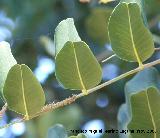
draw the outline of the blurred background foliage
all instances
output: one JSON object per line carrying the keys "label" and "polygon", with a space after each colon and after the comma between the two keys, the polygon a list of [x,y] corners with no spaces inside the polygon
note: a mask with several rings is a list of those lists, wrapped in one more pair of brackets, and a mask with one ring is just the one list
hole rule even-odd
{"label": "blurred background foliage", "polygon": [[[54,30],[60,21],[69,17],[73,17],[78,31],[83,41],[85,41],[90,47],[100,63],[103,69],[103,78],[102,82],[109,80],[137,66],[135,63],[128,63],[119,59],[114,58],[107,62],[102,64],[101,61],[113,53],[109,42],[107,30],[107,23],[110,15],[113,9],[118,3],[118,1],[111,2],[107,4],[99,4],[97,0],[91,0],[90,3],[81,3],[77,0],[20,0],[0,0],[0,41],[6,40],[11,44],[12,52],[18,63],[23,63],[27,65],[31,68],[42,85],[44,89],[47,101],[46,103],[57,102],[80,91],[71,91],[63,89],[57,82],[55,78],[54,71],[55,66],[54,61]],[[124,96],[124,88],[125,82],[131,78],[126,78],[102,89],[95,93],[82,98],[77,101],[73,104],[46,114],[24,123],[15,124],[9,128],[0,130],[0,137],[9,138],[46,138],[48,128],[58,123],[63,124],[71,136],[70,130],[77,129],[117,129],[117,113],[120,105],[125,101]],[[148,23],[151,31],[154,35],[155,42],[155,46],[159,46],[160,38],[160,0],[145,0],[145,7]],[[2,125],[13,120],[17,115],[11,112],[6,113],[0,123]],[[89,138],[118,138],[117,134],[106,135],[104,134],[87,134]],[[156,52],[149,61],[160,58],[160,53]]]}

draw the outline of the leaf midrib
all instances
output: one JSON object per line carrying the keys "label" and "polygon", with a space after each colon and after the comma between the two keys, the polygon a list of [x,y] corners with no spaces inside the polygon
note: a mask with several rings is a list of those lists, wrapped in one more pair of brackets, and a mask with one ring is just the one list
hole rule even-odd
{"label": "leaf midrib", "polygon": [[85,85],[84,85],[82,77],[80,71],[77,57],[76,51],[73,43],[72,43],[74,54],[76,64],[77,72],[78,72],[78,76],[80,80],[81,85],[84,91],[86,91]]}
{"label": "leaf midrib", "polygon": [[[151,108],[149,100],[148,92],[146,92],[147,102],[150,114],[153,126],[154,133],[155,131],[156,133],[157,128],[156,130],[156,126],[155,122]],[[154,134],[154,138],[158,138],[156,136],[156,134],[155,132]]]}
{"label": "leaf midrib", "polygon": [[22,84],[21,88],[22,86],[22,93],[23,97],[24,107],[26,113],[25,116],[28,121],[29,119],[29,115],[27,107],[26,98],[25,97],[24,86],[23,77],[22,66],[20,66],[21,76]]}
{"label": "leaf midrib", "polygon": [[142,65],[142,61],[141,61],[136,48],[133,36],[133,30],[132,32],[131,21],[129,8],[127,3],[126,6],[127,4],[127,10],[129,22],[129,29],[131,37],[132,44],[135,55],[137,60],[139,64],[140,67]]}

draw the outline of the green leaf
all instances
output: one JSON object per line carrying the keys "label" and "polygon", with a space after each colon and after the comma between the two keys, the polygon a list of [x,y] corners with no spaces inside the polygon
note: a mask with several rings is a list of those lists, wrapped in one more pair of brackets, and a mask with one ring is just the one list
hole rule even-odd
{"label": "green leaf", "polygon": [[56,53],[57,55],[59,51],[63,48],[64,44],[68,41],[77,42],[77,41],[81,41],[81,40],[76,29],[74,24],[74,20],[72,18],[68,18],[65,20],[61,21],[58,25],[55,30],[55,34],[54,38],[56,49]]}
{"label": "green leaf", "polygon": [[49,129],[47,138],[67,138],[67,133],[64,127],[62,127],[64,126],[60,124],[56,124],[55,126]]}
{"label": "green leaf", "polygon": [[54,43],[49,37],[45,36],[41,36],[40,38],[40,42],[46,51],[50,56],[55,57],[55,47]]}
{"label": "green leaf", "polygon": [[[122,104],[119,109],[118,114],[118,119],[117,117],[118,121],[118,129],[119,131],[123,130],[127,130],[128,129],[127,126],[129,122],[129,117],[127,108],[126,104]],[[119,138],[129,138],[129,133],[125,134],[126,133],[119,133]]]}
{"label": "green leaf", "polygon": [[[130,133],[130,136],[132,136],[132,138],[154,138],[159,137],[160,133],[156,132],[156,136],[154,135],[155,133],[149,133],[151,134],[145,133],[136,133],[138,129],[147,131],[150,130],[155,130],[153,131],[159,130],[159,123],[158,119],[160,118],[160,114],[158,113],[160,104],[160,93],[158,89],[160,86],[160,76],[158,72],[155,68],[151,67],[140,72],[132,79],[125,85],[126,104],[124,104],[120,109],[118,114],[119,128],[133,130],[136,132],[134,133]],[[123,138],[123,133],[119,136]]]}
{"label": "green leaf", "polygon": [[60,51],[56,57],[56,66],[55,70],[56,72],[56,76],[59,82],[66,88],[86,91],[86,90],[91,88],[98,84],[101,80],[102,74],[101,68],[98,62],[87,45],[83,42],[69,42],[71,41],[67,42],[61,51]]}
{"label": "green leaf", "polygon": [[133,3],[137,3],[139,5],[142,17],[143,17],[144,23],[147,27],[148,25],[147,20],[145,12],[145,0],[122,0],[119,2]]}
{"label": "green leaf", "polygon": [[[131,97],[132,117],[132,119],[129,124],[128,127],[128,129],[132,130],[136,130],[135,131],[139,129],[141,130],[145,130],[145,133],[131,133],[131,136],[134,138],[159,138],[160,136],[159,130],[160,128],[160,113],[159,109],[160,105],[160,93],[158,89],[153,87],[151,87],[147,89],[136,94]],[[155,133],[151,133],[151,130],[155,131],[153,132]]]}
{"label": "green leaf", "polygon": [[31,130],[36,130],[36,135],[38,132],[38,137],[45,138],[46,136],[47,131],[48,133],[48,128],[49,128],[56,124],[62,124],[66,128],[75,129],[73,128],[78,128],[80,123],[81,123],[83,114],[82,109],[78,106],[80,105],[74,104],[69,105],[71,106],[65,106],[62,108],[57,109],[59,110],[54,110],[54,112],[49,112],[45,115],[39,116],[40,117],[36,118],[36,122],[29,121],[27,124],[26,129],[30,132],[29,135],[25,136],[28,138],[28,137],[30,138],[30,134],[32,134],[28,128],[28,124],[30,127],[30,125],[32,126]]}
{"label": "green leaf", "polygon": [[43,90],[41,86],[36,78],[32,72],[26,65],[22,65],[16,64],[10,70],[6,79],[3,91],[3,94],[8,105],[9,109],[10,109],[25,116],[26,119],[28,120],[41,110],[45,103],[45,98]]}
{"label": "green leaf", "polygon": [[2,93],[4,85],[8,72],[12,66],[16,64],[17,63],[12,54],[11,51],[9,43],[8,43],[4,41],[0,42],[0,90]]}
{"label": "green leaf", "polygon": [[108,29],[107,25],[109,20],[109,18],[112,12],[112,9],[110,8],[102,8],[98,7],[98,8],[91,9],[91,13],[89,15],[86,19],[85,23],[85,27],[88,34],[95,43],[100,45],[103,46],[108,42],[109,42],[108,33]]}
{"label": "green leaf", "polygon": [[141,65],[143,61],[147,60],[150,56],[151,57],[154,52],[154,44],[151,33],[149,31],[144,25],[141,16],[139,6],[135,3],[120,3],[115,9],[112,14],[110,18],[109,25],[109,35],[113,51],[114,51],[116,55],[122,59],[129,61],[138,62],[140,66]]}
{"label": "green leaf", "polygon": [[67,138],[88,138],[83,134],[81,133],[76,136],[71,136]]}
{"label": "green leaf", "polygon": [[131,80],[126,83],[125,88],[125,93],[127,101],[129,99],[131,99],[129,98],[133,95],[131,94],[135,94],[141,91],[148,89],[149,87],[153,87],[153,86],[157,88],[160,88],[160,77],[159,73],[154,67],[150,67],[150,68],[145,69],[134,76]]}

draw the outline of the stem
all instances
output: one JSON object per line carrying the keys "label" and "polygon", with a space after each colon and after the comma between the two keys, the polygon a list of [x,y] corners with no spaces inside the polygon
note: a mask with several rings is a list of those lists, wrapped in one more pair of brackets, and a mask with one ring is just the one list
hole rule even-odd
{"label": "stem", "polygon": [[160,48],[155,48],[155,51],[160,51]]}
{"label": "stem", "polygon": [[7,128],[11,126],[12,125],[17,124],[15,123],[20,123],[25,121],[25,119],[19,119],[21,120],[14,121],[8,124],[1,126],[0,125],[0,129]]}
{"label": "stem", "polygon": [[3,114],[6,112],[7,108],[7,103],[5,103],[5,104],[0,111],[0,118],[2,118]]}
{"label": "stem", "polygon": [[[146,68],[148,68],[158,64],[160,64],[160,59],[156,60],[152,62],[145,64],[143,64],[143,69],[142,67],[138,67],[117,77],[101,84],[91,89],[87,90],[88,94],[90,94],[100,89],[113,83],[129,76],[130,75],[134,74]],[[86,96],[86,94],[82,93],[81,93],[77,95],[74,95],[66,99],[56,103],[52,103],[47,105],[43,107],[41,111],[36,114],[35,116],[29,118],[31,119],[39,116],[43,114],[44,113],[49,112],[53,110],[70,104],[74,102],[78,99],[84,96]],[[24,119],[23,119],[13,122],[10,123],[0,127],[0,129],[8,127],[16,123],[19,123],[27,120]]]}
{"label": "stem", "polygon": [[[137,68],[123,74],[113,79],[103,83],[91,89],[87,90],[88,94],[90,94],[100,89],[113,83],[129,76],[130,75],[134,74],[146,68],[148,68],[158,64],[160,64],[160,59],[154,61],[143,65],[143,69],[142,67],[137,67]],[[52,103],[48,105],[46,105],[39,113],[38,112],[36,116],[32,117],[33,118],[39,116],[44,113],[47,112],[51,111],[60,107],[64,107],[62,106],[68,105],[74,102],[78,99],[84,96],[88,96],[86,94],[82,93],[81,93],[77,95],[73,95],[73,96],[66,99],[57,103]]]}
{"label": "stem", "polygon": [[114,54],[110,56],[102,61],[102,63],[103,63],[113,58],[114,57],[116,57],[116,54]]}
{"label": "stem", "polygon": [[130,71],[123,74],[113,79],[103,83],[93,88],[88,90],[88,94],[100,89],[115,82],[124,78],[128,76],[136,73],[146,68],[147,68],[151,67],[160,63],[160,59],[154,61],[143,65],[143,68],[139,67]]}

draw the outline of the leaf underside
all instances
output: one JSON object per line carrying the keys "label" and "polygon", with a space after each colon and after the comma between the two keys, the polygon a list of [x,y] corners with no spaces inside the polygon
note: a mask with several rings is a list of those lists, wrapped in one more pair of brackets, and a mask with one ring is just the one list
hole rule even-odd
{"label": "leaf underside", "polygon": [[91,88],[98,84],[101,80],[102,74],[101,68],[98,62],[87,45],[83,42],[69,42],[71,41],[67,42],[63,48],[58,54],[56,57],[56,76],[59,82],[66,88],[80,90],[86,90]]}
{"label": "leaf underside", "polygon": [[146,27],[148,27],[148,24],[145,11],[145,0],[120,0],[120,2],[133,3],[137,3],[139,5],[142,17],[143,17],[143,21]]}
{"label": "leaf underside", "polygon": [[[128,125],[128,129],[136,130],[140,129],[141,130],[145,130],[145,133],[131,133],[132,138],[159,138],[160,136],[160,131],[159,133],[160,127],[160,113],[159,109],[160,105],[160,93],[157,88],[151,87],[149,88],[132,96],[131,99],[132,115],[132,119]],[[151,130],[155,131],[153,132],[151,134]]]}
{"label": "leaf underside", "polygon": [[125,3],[123,2],[118,5],[113,12],[110,18],[109,25],[109,35],[113,51],[114,51],[116,55],[122,59],[129,61],[138,62],[140,65],[144,61],[148,59],[154,52],[154,44],[151,33],[149,31],[145,26],[141,17],[141,15],[139,7],[136,3]]}
{"label": "leaf underside", "polygon": [[[131,79],[125,86],[125,90],[126,102],[120,109],[118,115],[119,124],[119,128],[133,130],[134,132],[135,133],[130,133],[128,137],[137,138],[159,138],[160,136],[159,128],[160,128],[159,122],[160,120],[160,114],[159,110],[160,102],[160,94],[159,90],[160,86],[160,76],[158,72],[155,68],[151,67],[140,72]],[[144,133],[137,133],[137,130],[143,130],[146,132]],[[124,134],[120,134],[120,138],[126,137],[126,135]],[[152,133],[151,130],[152,130],[157,133]],[[125,117],[121,115],[126,115]]]}
{"label": "leaf underside", "polygon": [[33,116],[38,112],[39,112],[44,105],[45,103],[45,98],[43,90],[41,86],[36,78],[32,72],[26,65],[21,65],[17,64],[11,68],[8,74],[4,87],[3,94],[5,99],[7,103],[9,108],[14,111],[23,115],[28,119]]}

